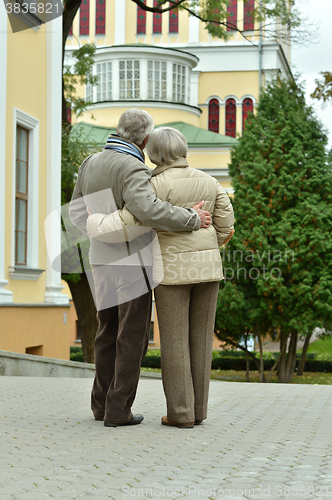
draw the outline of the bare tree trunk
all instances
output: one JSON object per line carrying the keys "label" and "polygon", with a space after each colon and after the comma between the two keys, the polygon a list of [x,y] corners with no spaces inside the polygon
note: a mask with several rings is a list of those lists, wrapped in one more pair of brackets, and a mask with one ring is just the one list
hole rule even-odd
{"label": "bare tree trunk", "polygon": [[285,333],[281,328],[280,335],[280,356],[278,372],[278,383],[286,383],[286,352],[288,336],[288,333]]}
{"label": "bare tree trunk", "polygon": [[312,332],[306,336],[302,351],[297,373],[297,376],[302,376],[304,372],[306,357],[308,349],[313,332]]}
{"label": "bare tree trunk", "polygon": [[67,282],[71,292],[78,319],[78,334],[82,344],[83,358],[84,362],[94,363],[94,340],[97,328],[96,309],[87,278],[85,273],[80,275],[81,280],[75,283],[75,282],[68,280]]}
{"label": "bare tree trunk", "polygon": [[296,355],[297,341],[298,335],[297,331],[292,330],[291,334],[291,338],[288,353],[286,368],[286,381],[287,383],[291,383],[293,374],[295,369],[296,361]]}
{"label": "bare tree trunk", "polygon": [[286,348],[286,343],[284,343],[284,350],[279,352],[278,358],[277,359],[271,369],[269,373],[268,379],[267,382],[269,383],[271,380],[273,375],[279,364],[281,359],[285,352]]}
{"label": "bare tree trunk", "polygon": [[250,382],[250,372],[249,357],[248,353],[247,336],[249,334],[245,334],[245,339],[246,357],[246,381],[249,382]]}
{"label": "bare tree trunk", "polygon": [[263,345],[261,336],[256,329],[255,334],[258,337],[260,354],[260,364],[259,368],[260,378],[260,383],[265,383],[266,381],[264,373],[264,369],[263,350]]}

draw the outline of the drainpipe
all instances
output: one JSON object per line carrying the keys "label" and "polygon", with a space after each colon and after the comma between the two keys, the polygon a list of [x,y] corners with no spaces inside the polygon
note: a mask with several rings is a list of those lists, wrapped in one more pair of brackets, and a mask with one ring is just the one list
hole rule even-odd
{"label": "drainpipe", "polygon": [[[262,34],[262,20],[261,18],[259,25],[259,46],[258,44],[259,52],[259,96],[261,92],[262,80],[262,55],[263,51]],[[261,0],[259,0],[260,18],[262,15],[262,5]]]}

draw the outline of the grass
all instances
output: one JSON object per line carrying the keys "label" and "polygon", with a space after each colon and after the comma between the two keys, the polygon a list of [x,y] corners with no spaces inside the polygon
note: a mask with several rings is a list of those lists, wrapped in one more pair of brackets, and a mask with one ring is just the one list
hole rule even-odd
{"label": "grass", "polygon": [[[294,375],[292,381],[293,384],[302,384],[325,385],[332,385],[332,373],[319,373],[305,372],[303,376],[299,377],[295,374]],[[211,370],[211,379],[224,381],[235,382],[246,382],[246,375],[245,371],[225,370]],[[250,382],[255,383],[259,383],[259,375],[258,371],[250,371]],[[141,368],[143,372],[159,373],[162,371],[160,369],[150,368]],[[277,383],[277,376],[275,375],[270,382]],[[269,372],[265,372],[266,377]]]}
{"label": "grass", "polygon": [[308,353],[325,354],[331,354],[332,356],[332,336],[327,336],[321,338],[310,344],[308,349]]}

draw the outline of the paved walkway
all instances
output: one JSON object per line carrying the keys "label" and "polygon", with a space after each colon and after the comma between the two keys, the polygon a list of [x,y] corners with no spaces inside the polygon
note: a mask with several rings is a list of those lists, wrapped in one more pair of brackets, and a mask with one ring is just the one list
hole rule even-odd
{"label": "paved walkway", "polygon": [[160,426],[160,417],[165,414],[165,403],[160,380],[141,378],[134,410],[145,415],[143,424],[132,427],[105,428],[102,423],[93,420],[89,407],[90,379],[0,377],[0,500],[88,499],[95,500],[139,498],[243,499],[274,499],[297,498],[323,500],[332,496],[332,386],[321,386],[232,383],[211,381],[209,420],[193,429],[179,429]]}

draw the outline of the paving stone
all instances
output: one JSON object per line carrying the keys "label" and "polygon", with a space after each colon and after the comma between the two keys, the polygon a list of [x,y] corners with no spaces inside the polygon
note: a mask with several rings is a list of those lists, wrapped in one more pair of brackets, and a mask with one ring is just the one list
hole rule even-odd
{"label": "paving stone", "polygon": [[[65,500],[118,500],[132,497],[123,495],[123,486],[139,489],[191,488],[193,495],[173,498],[186,498],[202,500],[202,496],[194,493],[194,487],[206,490],[223,489],[223,496],[211,495],[211,499],[280,500],[280,487],[296,488],[302,486],[314,488],[317,495],[297,496],[305,500],[329,497],[319,494],[319,488],[328,487],[332,498],[332,436],[329,431],[332,414],[332,391],[330,386],[318,386],[211,382],[209,417],[202,425],[190,430],[167,428],[160,425],[160,417],[166,414],[161,380],[141,379],[133,411],[146,415],[142,425],[130,427],[106,428],[92,418],[90,407],[91,379],[0,377],[0,441],[1,445],[0,468],[0,500],[46,500],[50,498]],[[236,491],[247,490],[247,495],[236,496]],[[269,497],[259,492],[269,491]]]}

